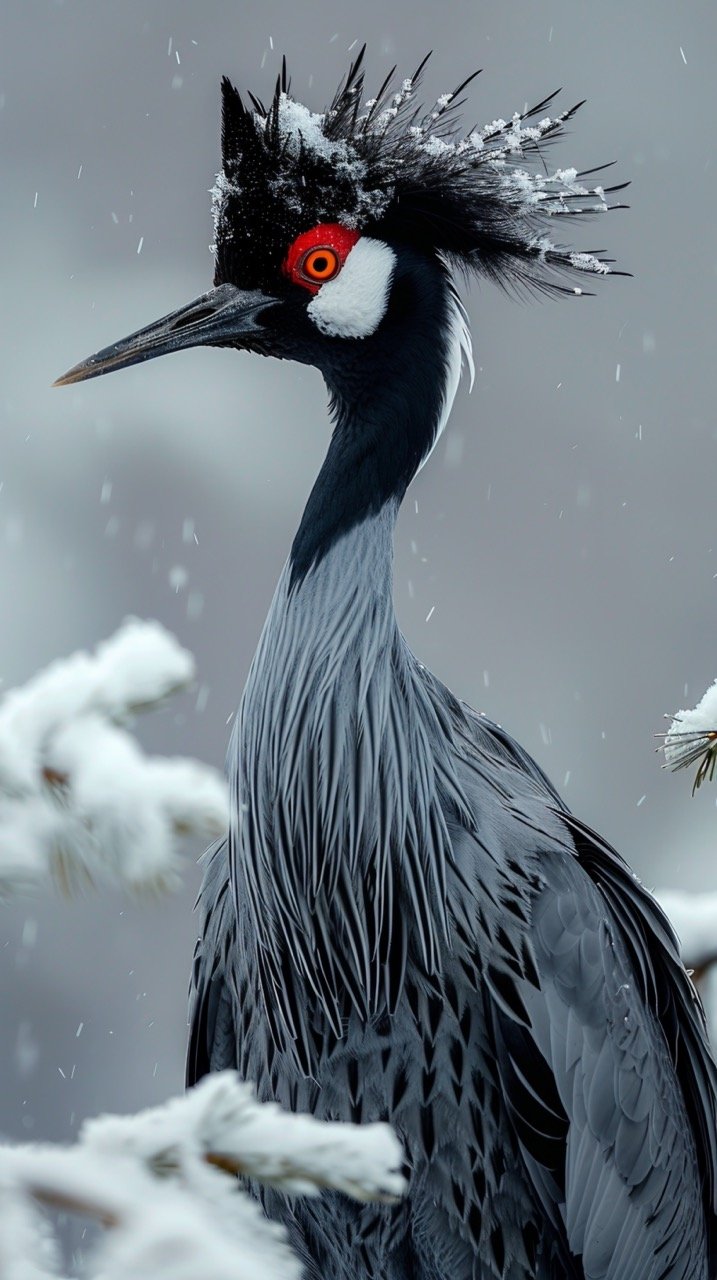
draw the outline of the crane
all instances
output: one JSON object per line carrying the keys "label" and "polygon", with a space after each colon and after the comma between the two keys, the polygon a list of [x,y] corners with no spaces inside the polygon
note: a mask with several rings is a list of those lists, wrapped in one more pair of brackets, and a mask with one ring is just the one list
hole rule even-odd
{"label": "crane", "polygon": [[393,529],[402,498],[446,425],[463,366],[471,364],[470,337],[456,282],[458,272],[488,277],[507,289],[575,294],[613,269],[599,253],[573,251],[552,238],[568,217],[607,209],[612,192],[588,173],[548,168],[543,156],[577,108],[552,115],[552,100],[464,135],[457,122],[466,81],[427,111],[415,99],[423,67],[394,90],[392,77],[366,102],[362,52],[323,113],[294,99],[284,65],[269,106],[223,82],[222,167],[214,189],[215,273],[213,289],[185,307],[89,358],[58,381],[66,385],[197,344],[225,346],[315,366],[328,386],[333,433],[273,598],[242,697],[227,761],[233,808],[229,836],[206,855],[192,987],[187,1081],[230,1065],[285,1108],[334,1119],[391,1122],[404,1143],[410,1191],[399,1205],[357,1205],[334,1193],[306,1202],[264,1192],[265,1211],[285,1224],[312,1280],[668,1280],[709,1280],[717,1268],[715,1074],[701,1007],[666,917],[617,852],[570,812],[542,770],[504,730],[463,703],[415,658],[397,625],[392,598]]}

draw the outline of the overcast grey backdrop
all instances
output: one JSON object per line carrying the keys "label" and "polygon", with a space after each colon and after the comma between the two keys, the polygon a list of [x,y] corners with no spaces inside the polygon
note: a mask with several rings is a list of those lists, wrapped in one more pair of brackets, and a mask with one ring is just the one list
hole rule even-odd
{"label": "overcast grey backdrop", "polygon": [[[367,40],[371,84],[396,60],[404,75],[433,47],[425,92],[444,93],[477,66],[485,70],[471,90],[465,124],[484,123],[564,85],[564,104],[588,98],[555,162],[580,167],[616,159],[615,176],[631,178],[630,209],[577,229],[582,248],[608,248],[635,277],[604,281],[595,299],[515,304],[487,285],[468,295],[478,372],[472,394],[462,385],[447,433],[409,494],[397,538],[396,595],[401,622],[414,649],[456,692],[503,723],[534,753],[577,811],[616,844],[650,884],[717,888],[715,787],[690,798],[688,778],[664,774],[654,748],[663,713],[694,702],[717,673],[717,432],[715,428],[714,62],[717,10],[712,0],[675,5],[671,0],[446,0],[362,0],[243,0],[3,0],[0,18],[0,603],[0,675],[7,688],[50,660],[109,635],[126,614],[160,618],[196,653],[203,690],[141,728],[148,748],[221,762],[234,712],[268,602],[327,440],[324,387],[314,372],[223,351],[192,351],[75,388],[50,391],[50,381],[83,356],[191,299],[211,284],[209,195],[217,165],[220,74],[267,96],[285,49],[296,94],[318,110],[334,89],[355,41]],[[49,896],[0,908],[0,1131],[20,1137],[66,1138],[87,1113],[152,1104],[181,1088],[186,986],[194,934],[191,908],[200,873],[189,861],[184,892],[161,903],[137,905],[118,896],[68,903]]]}

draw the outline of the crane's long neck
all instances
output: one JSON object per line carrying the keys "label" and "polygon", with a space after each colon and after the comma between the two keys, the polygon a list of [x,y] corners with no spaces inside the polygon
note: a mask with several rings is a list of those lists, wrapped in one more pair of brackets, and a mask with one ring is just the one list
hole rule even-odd
{"label": "crane's long neck", "polygon": [[327,455],[312,491],[291,550],[291,580],[296,587],[335,544],[353,528],[384,511],[395,517],[411,479],[427,458],[446,424],[457,388],[464,355],[472,370],[470,340],[462,308],[442,268],[416,276],[415,265],[404,260],[399,260],[398,276],[393,286],[392,315],[372,339],[356,340],[350,351],[343,350],[335,364],[329,359],[324,371],[330,393],[334,430]]}
{"label": "crane's long neck", "polygon": [[291,582],[291,560],[282,573],[246,685],[230,759],[234,806],[230,834],[235,898],[245,945],[255,948],[265,1006],[276,1044],[295,1054],[304,1074],[313,1074],[310,1004],[318,998],[334,1038],[342,1037],[351,1005],[365,1019],[397,1007],[408,963],[435,974],[447,929],[446,869],[452,854],[445,813],[466,811],[454,769],[444,711],[433,698],[431,686],[399,633],[392,601],[392,546],[396,504],[390,503],[352,526],[327,549],[298,584]]}
{"label": "crane's long neck", "polygon": [[260,668],[265,690],[291,689],[292,698],[306,695],[308,672],[327,670],[326,690],[341,697],[343,679],[358,670],[364,687],[380,657],[398,634],[392,602],[393,531],[400,504],[411,479],[429,455],[445,425],[457,389],[464,355],[473,369],[464,313],[441,264],[417,272],[415,259],[405,252],[398,262],[390,315],[375,337],[356,341],[350,348],[342,347],[334,362],[328,356],[323,371],[331,394],[334,429],[328,452],[312,490],[273,601],[252,671]]}
{"label": "crane's long neck", "polygon": [[439,708],[398,630],[392,599],[393,528],[402,496],[444,425],[457,385],[465,339],[461,312],[445,292],[444,325],[414,298],[417,323],[388,336],[389,357],[373,380],[333,377],[336,429],[277,589],[246,686],[234,739],[235,805],[230,840],[237,908],[247,930],[246,945],[256,942],[260,976],[277,1043],[292,1044],[308,1073],[310,1035],[303,1025],[308,990],[320,999],[335,1035],[341,1036],[347,998],[365,1017],[396,1005],[410,955],[428,972],[434,971],[445,928],[445,869],[450,850],[443,805],[459,810],[460,800]]}

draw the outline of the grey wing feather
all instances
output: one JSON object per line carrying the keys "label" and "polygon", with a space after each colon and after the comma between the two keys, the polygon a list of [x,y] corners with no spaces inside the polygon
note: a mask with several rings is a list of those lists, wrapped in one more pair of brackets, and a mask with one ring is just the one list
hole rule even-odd
{"label": "grey wing feather", "polygon": [[[602,908],[597,891],[587,892],[578,866],[546,866],[546,888],[535,903],[533,938],[541,982],[540,991],[521,991],[529,1018],[522,1054],[513,1034],[513,1055],[517,1053],[533,1084],[542,1078],[536,1066],[536,1048],[552,1077],[547,1104],[556,1109],[556,1099],[568,1123],[565,1148],[564,1181],[565,1229],[571,1250],[581,1256],[586,1277],[626,1280],[630,1277],[701,1277],[705,1245],[695,1145],[662,1031],[632,984],[633,979],[619,935]],[[568,926],[564,915],[578,903]],[[533,1142],[531,1154],[540,1156],[540,1146]],[[530,1135],[522,1137],[531,1149]]]}
{"label": "grey wing feather", "polygon": [[237,1065],[237,1039],[232,996],[229,984],[228,963],[236,944],[235,914],[230,890],[226,839],[212,846],[204,856],[204,878],[197,905],[200,915],[200,935],[195,948],[189,995],[189,1037],[185,1075],[187,1087],[191,1086],[208,1073]]}
{"label": "grey wing feather", "polygon": [[496,947],[486,974],[502,1092],[538,1200],[590,1280],[704,1279],[714,1274],[717,1170],[717,1073],[709,1047],[701,1004],[681,961],[676,938],[660,907],[615,851],[569,813],[539,769],[499,727],[463,707],[465,760],[474,771],[475,812],[484,809],[494,788],[506,823],[498,838],[506,852],[534,831],[532,866],[538,877],[533,889],[527,936],[537,969],[537,980],[515,965],[508,950],[499,960]]}
{"label": "grey wing feather", "polygon": [[615,850],[570,814],[561,815],[573,838],[578,860],[598,887],[615,918],[643,999],[660,1025],[681,1090],[696,1145],[707,1221],[710,1226],[710,1251],[713,1259],[717,1252],[717,1069],[709,1044],[704,1011],[698,994],[683,965],[676,936],[666,916],[653,896],[643,886]]}
{"label": "grey wing feather", "polygon": [[[541,855],[544,888],[535,899],[531,925],[531,939],[539,975],[539,987],[516,978],[517,1006],[494,1003],[495,1035],[506,1099],[537,1192],[547,1213],[554,1218],[556,1204],[562,1207],[570,1251],[581,1256],[585,1276],[592,1280],[668,1277],[705,1280],[704,1261],[706,1248],[714,1259],[714,1235],[715,1133],[715,1074],[700,1011],[666,923],[651,914],[651,903],[625,870],[621,886],[619,863],[605,863],[615,880],[607,890],[587,878],[578,858]],[[618,887],[622,889],[616,913],[611,910]]]}

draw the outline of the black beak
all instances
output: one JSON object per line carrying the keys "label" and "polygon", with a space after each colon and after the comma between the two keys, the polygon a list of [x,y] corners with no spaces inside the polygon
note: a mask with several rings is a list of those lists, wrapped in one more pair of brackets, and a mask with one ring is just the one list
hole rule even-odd
{"label": "black beak", "polygon": [[63,386],[82,381],[181,349],[199,345],[234,345],[238,347],[252,347],[253,338],[263,332],[256,321],[258,314],[279,301],[258,291],[243,291],[230,284],[223,284],[209,291],[184,307],[91,356],[71,369],[52,385]]}

